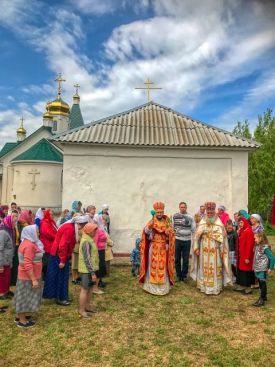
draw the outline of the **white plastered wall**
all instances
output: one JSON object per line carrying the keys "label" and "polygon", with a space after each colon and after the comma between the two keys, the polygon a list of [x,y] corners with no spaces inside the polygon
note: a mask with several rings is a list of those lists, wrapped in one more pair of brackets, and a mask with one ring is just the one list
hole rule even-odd
{"label": "white plastered wall", "polygon": [[[23,208],[37,208],[42,207],[61,208],[62,189],[61,185],[62,179],[62,170],[63,166],[62,163],[48,162],[29,162],[19,161],[12,164],[14,172],[13,190],[12,193],[13,197],[17,204]],[[39,173],[34,176],[31,172],[35,172]]]}
{"label": "white plastered wall", "polygon": [[231,215],[238,209],[247,207],[247,152],[204,149],[131,148],[127,147],[105,147],[67,144],[63,145],[64,151],[63,197],[62,204],[63,208],[70,208],[72,200],[81,200],[85,205],[96,204],[98,210],[103,203],[110,204],[111,226],[111,235],[116,244],[114,252],[129,252],[133,246],[134,240],[150,217],[153,201],[163,201],[166,205],[166,213],[170,215],[176,212],[180,201],[186,201],[188,205],[188,211],[193,215],[198,209],[199,205],[209,200],[213,200],[218,204],[224,204]]}

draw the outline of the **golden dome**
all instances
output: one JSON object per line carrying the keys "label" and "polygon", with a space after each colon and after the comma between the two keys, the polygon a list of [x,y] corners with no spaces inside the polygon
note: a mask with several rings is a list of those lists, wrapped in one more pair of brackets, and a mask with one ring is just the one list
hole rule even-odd
{"label": "golden dome", "polygon": [[47,110],[43,115],[43,119],[52,119],[53,118],[49,112],[48,109]]}
{"label": "golden dome", "polygon": [[26,131],[24,127],[19,127],[17,130],[17,134],[26,134]]}
{"label": "golden dome", "polygon": [[51,102],[49,102],[47,103],[47,107],[48,113],[52,116],[59,115],[68,116],[70,111],[70,108],[68,104],[60,98],[58,98]]}

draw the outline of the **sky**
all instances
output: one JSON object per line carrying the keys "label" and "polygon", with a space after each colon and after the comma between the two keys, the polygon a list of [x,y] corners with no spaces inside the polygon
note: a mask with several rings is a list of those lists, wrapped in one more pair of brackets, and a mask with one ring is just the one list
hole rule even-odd
{"label": "sky", "polygon": [[84,0],[1,0],[0,29],[0,147],[6,142],[16,140],[16,130],[23,115],[28,135],[41,126],[46,102],[55,99],[57,93],[56,76],[60,72],[67,81],[63,83],[62,98],[71,105],[76,83],[80,84],[81,110],[86,123],[139,106],[147,102],[147,93],[134,87],[141,87],[148,78],[163,89],[151,93],[153,101],[209,124],[231,131],[237,122],[248,119],[253,130],[259,116],[268,108],[275,109],[275,1],[271,0]]}

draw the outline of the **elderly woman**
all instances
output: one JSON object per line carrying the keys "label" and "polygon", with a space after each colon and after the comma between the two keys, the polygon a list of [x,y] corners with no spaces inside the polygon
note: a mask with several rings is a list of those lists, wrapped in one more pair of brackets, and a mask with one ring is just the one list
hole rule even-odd
{"label": "elderly woman", "polygon": [[238,241],[236,249],[237,265],[237,273],[236,282],[239,286],[234,291],[239,291],[245,294],[252,294],[251,285],[255,284],[255,277],[253,269],[254,247],[254,235],[252,229],[248,220],[244,218],[240,218],[239,223]]}
{"label": "elderly woman", "polygon": [[4,218],[0,228],[0,299],[6,299],[13,296],[13,293],[9,290],[11,281],[11,270],[13,261],[14,249],[14,227],[17,220],[17,216],[13,215],[9,215]]}
{"label": "elderly woman", "polygon": [[50,299],[55,299],[57,304],[62,306],[66,306],[70,305],[70,301],[68,299],[69,266],[69,260],[72,254],[75,245],[79,240],[79,232],[89,221],[89,216],[76,216],[59,227],[50,250],[50,255],[48,263],[48,267],[45,279],[45,282],[43,294],[43,298]]}
{"label": "elderly woman", "polygon": [[44,280],[46,275],[47,270],[48,262],[50,255],[51,248],[55,239],[55,238],[57,231],[57,227],[56,223],[54,219],[53,212],[50,208],[44,211],[44,216],[40,223],[40,238],[44,246],[43,265],[42,271],[43,277]]}
{"label": "elderly woman", "polygon": [[19,259],[18,276],[14,301],[17,316],[15,320],[19,328],[27,328],[31,327],[35,324],[26,314],[39,311],[41,301],[41,279],[42,267],[43,245],[38,236],[38,227],[35,225],[28,225],[22,230],[21,239],[22,241],[19,247],[18,255]]}
{"label": "elderly woman", "polygon": [[265,231],[264,230],[264,229],[261,216],[258,214],[251,214],[250,219],[250,221],[252,225],[252,229],[254,234]]}

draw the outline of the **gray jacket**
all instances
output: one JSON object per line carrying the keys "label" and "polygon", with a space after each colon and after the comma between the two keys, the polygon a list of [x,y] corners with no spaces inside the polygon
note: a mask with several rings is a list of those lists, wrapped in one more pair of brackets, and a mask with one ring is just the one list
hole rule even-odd
{"label": "gray jacket", "polygon": [[0,230],[0,267],[7,266],[12,266],[12,262],[14,253],[14,249],[13,242],[10,236],[4,229]]}

